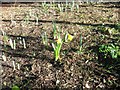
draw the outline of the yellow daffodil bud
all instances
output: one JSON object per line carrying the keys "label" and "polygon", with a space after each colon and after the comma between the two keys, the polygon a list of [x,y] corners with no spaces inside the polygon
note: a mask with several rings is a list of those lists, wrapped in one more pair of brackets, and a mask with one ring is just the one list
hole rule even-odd
{"label": "yellow daffodil bud", "polygon": [[73,36],[69,34],[68,35],[68,41],[72,41],[74,36]]}
{"label": "yellow daffodil bud", "polygon": [[61,38],[59,38],[56,40],[57,44],[63,43],[62,42]]}
{"label": "yellow daffodil bud", "polygon": [[3,35],[3,40],[6,44],[7,41],[8,43],[9,37],[5,35],[4,37]]}

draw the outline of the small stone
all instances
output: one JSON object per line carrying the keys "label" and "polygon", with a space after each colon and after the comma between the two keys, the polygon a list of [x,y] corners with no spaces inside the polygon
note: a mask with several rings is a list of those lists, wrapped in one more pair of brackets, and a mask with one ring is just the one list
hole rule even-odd
{"label": "small stone", "polygon": [[48,68],[52,67],[52,64],[48,64]]}
{"label": "small stone", "polygon": [[7,59],[5,55],[2,55],[2,59],[5,61],[7,61]]}
{"label": "small stone", "polygon": [[87,81],[85,85],[86,88],[90,88],[89,83],[88,85],[89,81]]}
{"label": "small stone", "polygon": [[56,85],[60,83],[60,80],[57,80],[56,83]]}
{"label": "small stone", "polygon": [[71,71],[75,70],[74,69],[73,65],[72,67],[71,65]]}

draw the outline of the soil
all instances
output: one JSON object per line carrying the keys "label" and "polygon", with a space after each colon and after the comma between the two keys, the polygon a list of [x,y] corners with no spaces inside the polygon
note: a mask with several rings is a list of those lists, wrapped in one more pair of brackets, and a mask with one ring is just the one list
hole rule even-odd
{"label": "soil", "polygon": [[[115,33],[110,33],[106,30],[107,31],[102,30],[98,30],[98,27],[104,27],[108,29],[115,29],[115,25],[119,20],[119,8],[120,8],[119,4],[105,3],[95,4],[89,3],[91,4],[85,3],[77,3],[79,8],[78,10],[75,5],[72,11],[69,7],[63,9],[63,11],[59,11],[58,4],[54,4],[47,3],[45,7],[44,4],[38,3],[32,3],[26,4],[22,3],[24,4],[19,4],[15,5],[11,4],[7,5],[3,5],[2,10],[2,29],[6,34],[9,38],[16,41],[16,49],[11,49],[9,41],[3,42],[5,44],[2,49],[3,55],[7,58],[2,60],[1,59],[2,69],[1,75],[2,79],[2,90],[7,89],[13,87],[15,84],[23,90],[34,90],[35,88],[40,89],[66,89],[73,89],[77,90],[88,89],[118,89],[120,86],[120,66],[117,67],[117,69],[111,71],[103,66],[103,63],[98,61],[100,60],[98,53],[98,46],[103,44],[112,43],[110,42],[116,43],[120,46],[120,40],[119,36],[120,34],[119,30]],[[55,62],[54,57],[54,52],[51,43],[54,41],[53,36],[53,21],[55,22],[58,29],[60,33],[62,38],[63,38],[66,31],[73,35],[74,37],[72,41],[68,43],[64,43],[62,46],[61,53],[60,52],[61,63]],[[47,46],[42,43],[42,39],[41,35],[46,32],[48,37],[48,41]],[[80,55],[77,51],[79,50],[79,40],[81,34],[82,36],[82,52]],[[25,40],[26,48],[23,45],[23,40]],[[39,18],[37,22],[36,16]],[[120,60],[119,56],[117,60]]]}

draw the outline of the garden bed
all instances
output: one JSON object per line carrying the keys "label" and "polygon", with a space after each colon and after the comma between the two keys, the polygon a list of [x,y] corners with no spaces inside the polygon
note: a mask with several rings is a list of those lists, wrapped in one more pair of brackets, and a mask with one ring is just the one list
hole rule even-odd
{"label": "garden bed", "polygon": [[[87,89],[85,88],[94,89],[100,88],[103,89],[117,89],[120,85],[120,68],[119,64],[120,57],[118,53],[117,58],[112,59],[109,55],[104,58],[104,54],[109,54],[110,51],[104,53],[99,51],[101,45],[106,45],[110,44],[111,45],[120,47],[120,25],[118,21],[119,19],[118,14],[119,8],[118,4],[117,7],[113,4],[103,4],[81,3],[72,3],[64,4],[66,3],[61,4],[57,3],[58,4],[52,3],[35,3],[31,4],[18,4],[15,8],[13,4],[9,7],[5,7],[7,6],[2,7],[2,38],[3,46],[2,51],[3,52],[2,59],[3,57],[2,64],[2,83],[3,89],[12,87],[15,85],[23,89],[36,89],[34,88],[43,89],[53,88],[58,89],[62,89],[66,88],[71,89]],[[59,60],[55,62],[54,51],[52,43],[56,43],[57,38],[54,38],[54,28],[60,35],[61,39],[64,39],[65,34],[67,33],[73,37],[73,39],[67,42],[63,42],[61,49],[60,54]],[[47,40],[45,44],[43,38],[43,37],[46,32]],[[11,46],[10,41],[13,41],[14,47]],[[103,64],[106,62],[110,63],[111,65]],[[118,61],[117,65],[113,60]],[[102,48],[103,52],[105,50]],[[115,50],[117,49],[111,48]],[[118,52],[120,52],[119,48]]]}

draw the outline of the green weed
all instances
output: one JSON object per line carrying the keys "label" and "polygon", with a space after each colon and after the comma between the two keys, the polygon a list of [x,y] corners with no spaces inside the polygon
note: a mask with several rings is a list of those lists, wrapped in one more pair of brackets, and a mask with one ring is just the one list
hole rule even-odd
{"label": "green weed", "polygon": [[115,25],[115,29],[117,29],[120,33],[120,22]]}
{"label": "green weed", "polygon": [[20,90],[20,88],[16,85],[15,84],[12,88],[12,90]]}
{"label": "green weed", "polygon": [[100,45],[99,48],[99,52],[103,54],[104,58],[107,58],[110,57],[114,59],[119,57],[117,56],[120,56],[120,51],[119,46],[117,46],[113,44],[108,44],[110,45]]}

